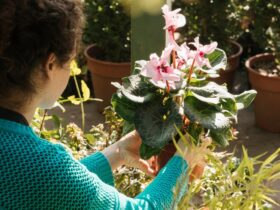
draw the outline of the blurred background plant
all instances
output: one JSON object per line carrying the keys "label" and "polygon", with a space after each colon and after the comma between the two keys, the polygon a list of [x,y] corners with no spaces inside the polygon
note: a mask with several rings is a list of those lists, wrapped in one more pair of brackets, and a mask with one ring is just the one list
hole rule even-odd
{"label": "blurred background plant", "polygon": [[264,51],[268,52],[272,52],[276,57],[278,64],[280,60],[280,36],[279,38],[280,30],[280,1],[276,0],[261,0],[257,1],[247,0],[231,0],[235,12],[236,20],[240,22],[240,26],[243,30],[243,33],[247,39],[240,37],[241,42],[244,46],[248,45],[248,39],[251,43],[248,48],[249,52],[249,56],[251,56]]}
{"label": "blurred background plant", "polygon": [[127,11],[131,11],[131,15],[134,16],[138,16],[144,13],[149,14],[157,14],[159,13],[158,8],[159,8],[167,1],[163,0],[152,0],[154,1],[146,0],[137,1],[135,0],[119,0],[120,3],[124,5],[124,6]]}
{"label": "blurred background plant", "polygon": [[222,153],[212,153],[212,155],[208,157],[208,164],[202,178],[191,183],[190,185],[188,194],[184,195],[179,204],[175,209],[194,210],[198,209],[202,210],[223,210],[227,209],[246,210],[251,209],[266,210],[273,209],[273,205],[279,207],[279,205],[272,198],[276,191],[271,189],[271,184],[280,179],[280,160],[279,162],[280,148],[264,160],[260,160],[263,155],[251,158],[248,155],[247,151],[243,146],[243,158],[237,158],[234,154]]}
{"label": "blurred background plant", "polygon": [[202,43],[206,44],[212,41],[217,41],[220,45],[218,47],[226,51],[227,56],[229,56],[233,53],[230,45],[228,40],[236,40],[242,32],[242,31],[238,26],[234,12],[234,9],[231,3],[231,0],[174,0],[173,8],[182,8],[182,14],[186,17],[187,21],[186,26],[179,30],[181,37],[181,42],[193,40],[197,36],[199,36]]}
{"label": "blurred background plant", "polygon": [[[236,72],[240,67],[240,59],[243,49],[241,45],[237,42],[239,37],[242,35],[243,31],[235,13],[235,8],[231,0],[175,0],[172,8],[182,8],[182,14],[186,17],[187,21],[186,26],[180,29],[177,36],[179,42],[191,41],[198,36],[202,44],[206,44],[214,41],[218,41],[218,48],[225,50],[228,60],[226,70],[221,72],[219,78],[211,79],[220,85],[226,83],[229,90],[231,93],[234,86]],[[243,90],[239,89],[234,92],[239,93],[243,91]]]}
{"label": "blurred background plant", "polygon": [[84,0],[85,4],[86,24],[83,36],[83,40],[86,45],[95,44],[103,52],[98,55],[97,59],[116,62],[124,62],[130,61],[130,52],[131,44],[130,40],[131,34],[131,25],[130,16],[129,12],[125,10],[122,4],[120,4],[118,0]]}

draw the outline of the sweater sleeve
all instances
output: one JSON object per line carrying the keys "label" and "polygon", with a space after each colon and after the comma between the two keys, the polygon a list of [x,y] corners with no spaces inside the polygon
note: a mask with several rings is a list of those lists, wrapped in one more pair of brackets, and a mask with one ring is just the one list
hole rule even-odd
{"label": "sweater sleeve", "polygon": [[80,160],[80,163],[87,167],[87,168],[90,172],[94,173],[104,182],[112,186],[114,186],[114,180],[112,172],[111,167],[106,157],[100,152],[97,152],[84,158]]}
{"label": "sweater sleeve", "polygon": [[[64,181],[60,181],[54,189],[63,189],[64,193],[68,195],[67,197],[63,197],[63,199],[55,200],[55,207],[59,207],[63,209],[81,209],[79,208],[88,209],[123,209],[128,210],[145,209],[149,210],[152,209],[170,209],[173,199],[173,190],[178,180],[179,181],[182,174],[186,174],[187,166],[186,161],[178,156],[174,156],[160,172],[159,174],[149,186],[140,194],[135,198],[130,198],[120,193],[113,187],[105,183],[95,174],[90,172],[86,167],[76,160],[64,150],[59,149],[58,154],[56,157],[57,161],[57,165],[60,165],[59,171],[51,170],[52,176],[56,176],[60,180],[64,180],[68,183],[63,185]],[[186,191],[185,185],[181,191]]]}

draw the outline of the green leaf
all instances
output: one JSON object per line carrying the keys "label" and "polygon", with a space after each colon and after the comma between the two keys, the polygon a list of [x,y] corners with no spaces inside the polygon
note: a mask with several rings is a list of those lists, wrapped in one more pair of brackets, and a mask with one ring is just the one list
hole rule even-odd
{"label": "green leaf", "polygon": [[209,134],[213,140],[215,142],[219,145],[221,146],[225,146],[229,145],[228,141],[231,140],[232,140],[233,137],[231,132],[230,128],[226,129],[221,129],[223,130],[219,129],[220,130],[211,129]]}
{"label": "green leaf", "polygon": [[237,108],[234,96],[228,92],[228,91],[226,87],[227,86],[219,85],[213,82],[208,82],[205,86],[197,87],[190,87],[189,89],[192,95],[196,97],[199,100],[206,103],[211,104],[216,106],[216,108],[222,112],[226,111],[230,112],[233,116],[237,114]]}
{"label": "green leaf", "polygon": [[221,70],[221,69],[225,70],[227,65],[227,60],[226,53],[222,50],[218,48],[215,51],[210,54],[209,54],[204,57],[208,58],[211,65],[211,68],[203,67],[204,72],[214,73],[213,74],[217,71]]}
{"label": "green leaf", "polygon": [[55,126],[58,130],[61,126],[61,122],[58,116],[56,115],[52,115],[52,118]]}
{"label": "green leaf", "polygon": [[136,107],[135,103],[134,103],[125,97],[120,93],[114,93],[111,100],[111,103],[113,107],[117,114],[125,120],[129,122],[134,122],[135,116]]}
{"label": "green leaf", "polygon": [[90,97],[90,91],[87,85],[84,81],[85,80],[81,80],[81,87],[83,95],[83,101],[87,101]]}
{"label": "green leaf", "polygon": [[237,108],[238,110],[246,108],[250,105],[256,96],[257,92],[254,90],[248,90],[250,91],[246,91],[240,94],[241,95],[237,95],[236,94],[235,99],[237,103]]}
{"label": "green leaf", "polygon": [[206,85],[198,87],[189,87],[189,91],[190,90],[195,93],[202,96],[207,97],[211,97],[228,98],[234,98],[232,94],[229,93],[226,86],[216,84],[215,82],[208,82]]}
{"label": "green leaf", "polygon": [[199,100],[206,103],[215,105],[219,104],[219,98],[217,97],[206,97],[199,95],[194,92],[192,92],[192,95]]}
{"label": "green leaf", "polygon": [[68,99],[71,103],[75,105],[78,105],[82,102],[78,100],[77,100],[75,96],[73,95],[71,96],[69,96]]}
{"label": "green leaf", "polygon": [[93,134],[87,133],[89,134],[86,134],[84,135],[87,140],[89,144],[93,145],[96,141],[96,140]]}
{"label": "green leaf", "polygon": [[152,156],[157,155],[160,153],[161,149],[162,148],[153,148],[149,146],[144,143],[142,143],[140,147],[140,157],[145,160],[150,159]]}
{"label": "green leaf", "polygon": [[173,136],[176,132],[175,125],[180,128],[182,125],[182,119],[179,113],[179,108],[174,101],[169,98],[163,105],[163,98],[157,97],[152,101],[144,104],[138,108],[135,117],[135,126],[141,137],[143,142],[147,145],[153,148],[161,148],[167,144],[168,142],[172,140]]}
{"label": "green leaf", "polygon": [[78,66],[76,61],[74,60],[73,60],[70,65],[70,74],[71,76],[75,76],[81,74],[81,70]]}
{"label": "green leaf", "polygon": [[223,113],[229,112],[231,114],[232,118],[236,119],[237,117],[237,107],[236,102],[234,98],[222,98],[220,102],[220,110],[224,112]]}
{"label": "green leaf", "polygon": [[134,130],[135,130],[135,126],[134,123],[128,122],[129,121],[124,121],[124,123],[121,136],[123,136]]}
{"label": "green leaf", "polygon": [[156,92],[156,88],[152,85],[145,81],[145,79],[141,77],[141,76],[137,74],[138,75],[132,75],[128,77],[123,78],[122,86],[118,84],[114,83],[113,85],[117,87],[123,95],[129,99],[130,100],[136,103],[144,103],[150,101],[155,96],[154,92]]}
{"label": "green leaf", "polygon": [[201,125],[194,123],[190,123],[190,124],[187,129],[187,131],[194,141],[195,145],[196,144],[199,142],[201,134],[203,131],[203,129]]}
{"label": "green leaf", "polygon": [[194,97],[193,96],[189,96],[185,98],[184,103],[185,101],[184,107],[184,111],[188,118],[193,122],[197,122],[201,124],[204,128],[213,129],[221,129],[226,128],[230,126],[230,120],[223,113],[218,110],[213,106],[206,103],[200,101]]}

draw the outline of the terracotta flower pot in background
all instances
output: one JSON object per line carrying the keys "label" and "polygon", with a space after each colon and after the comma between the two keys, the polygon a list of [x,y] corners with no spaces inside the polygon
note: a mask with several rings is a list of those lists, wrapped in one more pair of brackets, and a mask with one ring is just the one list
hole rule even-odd
{"label": "terracotta flower pot in background", "polygon": [[115,87],[111,85],[111,82],[121,82],[121,78],[130,75],[131,68],[131,64],[129,62],[125,63],[117,63],[104,61],[96,59],[96,55],[101,51],[94,45],[90,45],[85,49],[84,53],[87,59],[87,66],[91,73],[91,75],[95,97],[103,100],[103,102],[98,102],[98,111],[102,113],[105,107],[110,105],[111,98],[112,94],[116,91]]}
{"label": "terracotta flower pot in background", "polygon": [[278,76],[274,77],[270,77],[265,75],[260,74],[255,68],[254,70],[254,64],[258,62],[274,62],[274,55],[267,53],[263,54],[259,54],[250,58],[246,62],[246,67],[248,71],[249,75],[249,80],[252,86],[258,93],[254,102],[255,116],[256,125],[259,127],[272,132],[280,132],[280,77]]}
{"label": "terracotta flower pot in background", "polygon": [[173,156],[177,150],[176,151],[176,147],[175,147],[173,142],[170,143],[165,146],[157,157],[157,165],[159,169],[163,168],[166,164]]}
{"label": "terracotta flower pot in background", "polygon": [[231,87],[232,88],[235,72],[238,68],[240,63],[240,57],[243,51],[243,50],[242,46],[238,43],[234,41],[230,41],[231,44],[233,49],[234,54],[229,56],[228,58],[228,62],[227,67],[225,71],[220,71],[220,77],[212,79],[211,80],[219,84],[223,84],[226,83],[230,91]]}

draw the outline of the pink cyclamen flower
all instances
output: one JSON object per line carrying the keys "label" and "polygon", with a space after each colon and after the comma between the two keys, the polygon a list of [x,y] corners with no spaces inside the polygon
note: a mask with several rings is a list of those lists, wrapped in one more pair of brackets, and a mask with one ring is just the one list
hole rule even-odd
{"label": "pink cyclamen flower", "polygon": [[211,68],[211,65],[208,58],[205,58],[205,55],[210,54],[213,52],[214,52],[217,47],[217,42],[213,42],[208,45],[203,45],[199,43],[199,37],[194,38],[195,42],[189,43],[196,47],[196,51],[192,51],[190,54],[190,55],[195,61],[195,65],[198,67],[202,68],[204,66],[208,66],[206,67]]}
{"label": "pink cyclamen flower", "polygon": [[179,47],[176,42],[174,36],[174,32],[175,32],[177,28],[184,26],[186,24],[186,20],[184,16],[182,14],[178,14],[181,10],[182,9],[177,9],[173,11],[170,11],[168,5],[164,5],[162,8],[163,15],[165,19],[165,25],[164,29],[166,30],[166,29],[168,30],[169,38],[169,42],[173,45],[174,45],[177,50]]}
{"label": "pink cyclamen flower", "polygon": [[182,9],[177,9],[173,11],[170,11],[168,5],[164,5],[162,8],[163,16],[164,16],[166,25],[165,25],[164,29],[173,30],[175,31],[176,29],[185,25],[186,24],[186,20],[184,16],[182,14],[178,14],[181,10]]}
{"label": "pink cyclamen flower", "polygon": [[171,53],[174,47],[175,46],[169,45],[162,53],[161,57],[158,57],[155,53],[150,55],[150,60],[144,64],[141,68],[141,75],[151,78],[151,82],[155,85],[161,88],[165,88],[166,86],[166,82],[168,82],[169,86],[174,89],[175,89],[175,83],[176,81],[180,81],[181,77],[181,72],[178,70],[171,67],[168,62]]}
{"label": "pink cyclamen flower", "polygon": [[178,58],[178,67],[179,69],[183,67],[184,64],[188,64],[189,63],[190,55],[191,52],[189,47],[188,47],[186,43],[183,43],[179,48],[177,52]]}

